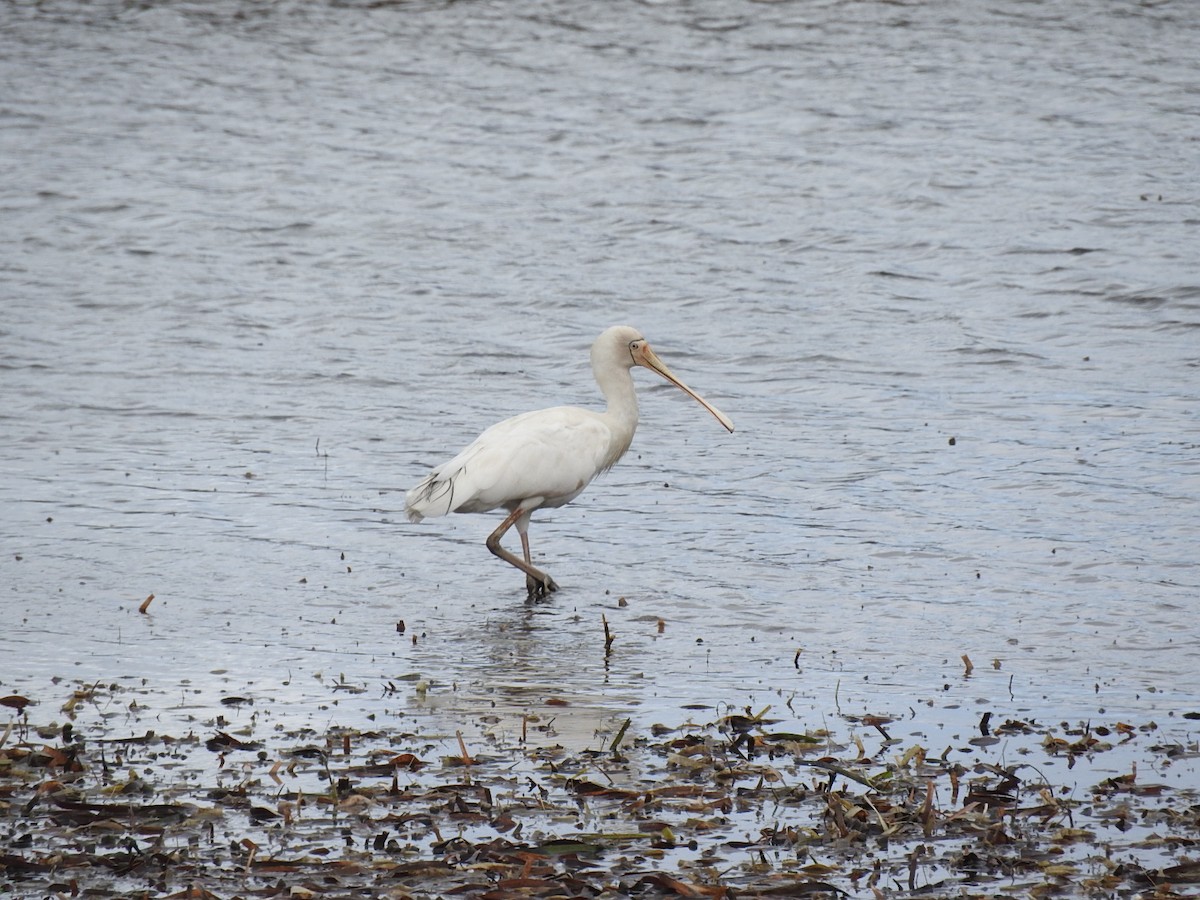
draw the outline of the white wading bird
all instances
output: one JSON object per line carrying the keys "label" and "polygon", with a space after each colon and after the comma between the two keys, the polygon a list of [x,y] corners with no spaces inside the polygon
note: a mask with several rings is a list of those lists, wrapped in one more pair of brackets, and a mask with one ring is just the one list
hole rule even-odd
{"label": "white wading bird", "polygon": [[[641,365],[658,373],[704,406],[731,433],[732,422],[669,371],[636,328],[616,325],[601,334],[591,348],[592,371],[608,405],[603,413],[567,405],[524,413],[495,424],[451,460],[439,466],[405,495],[405,510],[411,522],[452,512],[477,513],[504,507],[509,514],[485,542],[490,552],[525,572],[528,594],[539,597],[559,588],[552,578],[532,565],[527,530],[534,510],[563,506],[578,496],[594,477],[613,466],[629,448],[638,422],[638,404],[630,369]],[[521,539],[523,560],[500,547],[500,538],[515,524]]]}

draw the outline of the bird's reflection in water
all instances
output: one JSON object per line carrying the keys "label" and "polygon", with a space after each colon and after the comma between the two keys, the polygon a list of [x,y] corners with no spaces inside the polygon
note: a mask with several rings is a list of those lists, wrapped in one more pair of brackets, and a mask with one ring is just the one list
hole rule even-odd
{"label": "bird's reflection in water", "polygon": [[602,629],[597,623],[594,646],[580,645],[577,611],[548,603],[506,603],[444,640],[418,643],[424,652],[411,658],[420,667],[426,687],[411,694],[410,707],[436,715],[441,721],[502,740],[523,740],[531,747],[559,745],[571,750],[604,748],[638,702],[636,693],[613,684],[630,678],[627,673],[610,673]]}

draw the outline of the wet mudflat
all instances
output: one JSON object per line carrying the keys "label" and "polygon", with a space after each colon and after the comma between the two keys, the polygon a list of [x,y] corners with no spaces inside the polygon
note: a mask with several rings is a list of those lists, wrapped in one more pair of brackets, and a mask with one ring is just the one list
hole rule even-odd
{"label": "wet mudflat", "polygon": [[[525,717],[513,734],[489,729],[496,717],[481,716],[453,734],[438,731],[430,716],[403,726],[285,729],[262,698],[225,697],[225,713],[184,730],[160,731],[154,698],[135,686],[60,683],[35,706],[19,695],[2,699],[13,715],[0,743],[0,807],[6,835],[0,858],[0,886],[15,896],[286,897],[748,897],[753,896],[1190,897],[1200,882],[1200,794],[1195,785],[1200,746],[1174,741],[1157,723],[979,720],[975,734],[935,747],[921,732],[925,711],[905,717],[840,715],[820,727],[797,718],[787,702],[761,709],[699,708],[679,722],[595,734],[591,747],[571,751],[554,739],[554,705]],[[374,687],[384,698],[398,689],[390,683]],[[331,684],[329,702],[349,685]]]}

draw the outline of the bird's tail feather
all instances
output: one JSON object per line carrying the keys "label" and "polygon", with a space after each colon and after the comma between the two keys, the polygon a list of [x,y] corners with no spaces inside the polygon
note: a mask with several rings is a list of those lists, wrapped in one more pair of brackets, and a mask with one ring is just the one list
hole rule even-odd
{"label": "bird's tail feather", "polygon": [[446,515],[453,509],[454,485],[452,478],[439,479],[436,473],[433,473],[405,495],[405,511],[410,521],[416,523],[427,517]]}

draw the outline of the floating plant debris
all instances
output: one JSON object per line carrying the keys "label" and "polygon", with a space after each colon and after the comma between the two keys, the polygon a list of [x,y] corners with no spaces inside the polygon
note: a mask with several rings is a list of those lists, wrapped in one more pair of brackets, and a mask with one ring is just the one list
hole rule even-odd
{"label": "floating plant debris", "polygon": [[[641,731],[626,718],[618,733],[579,753],[514,737],[471,747],[462,732],[437,736],[337,728],[288,731],[247,724],[235,736],[214,721],[185,734],[121,733],[95,702],[121,688],[88,684],[59,697],[4,704],[21,715],[0,732],[0,893],[28,896],[195,898],[324,897],[784,897],[832,898],[885,896],[1186,897],[1200,881],[1200,787],[1196,779],[1196,744],[1163,739],[1155,725],[1121,723],[1042,726],[1033,721],[980,722],[981,737],[1007,742],[1003,754],[988,743],[938,751],[898,738],[899,722],[889,715],[843,717],[845,736],[762,709],[717,715],[707,708],[700,718]],[[60,710],[72,719],[65,724],[26,721],[31,710]],[[1081,790],[1077,775],[1084,768],[1097,774]],[[1121,771],[1104,764],[1119,756]]]}

